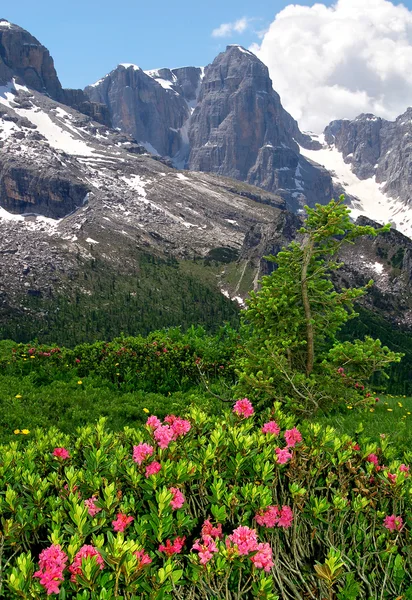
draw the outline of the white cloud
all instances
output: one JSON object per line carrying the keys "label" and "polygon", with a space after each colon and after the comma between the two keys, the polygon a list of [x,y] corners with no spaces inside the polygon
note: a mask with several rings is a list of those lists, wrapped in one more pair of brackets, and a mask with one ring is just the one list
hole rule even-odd
{"label": "white cloud", "polygon": [[249,27],[250,21],[247,17],[242,17],[242,18],[230,23],[223,23],[217,28],[212,31],[212,37],[228,37],[235,33],[242,33]]}
{"label": "white cloud", "polygon": [[402,5],[396,5],[386,0],[338,0],[331,8],[319,3],[310,7],[290,5],[279,13],[265,34],[260,44],[255,44],[251,49],[269,68],[274,88],[281,96],[284,106],[299,122],[303,129],[321,131],[331,120],[339,118],[353,118],[363,112],[371,112],[385,118],[392,119],[402,113],[412,102],[412,12]]}

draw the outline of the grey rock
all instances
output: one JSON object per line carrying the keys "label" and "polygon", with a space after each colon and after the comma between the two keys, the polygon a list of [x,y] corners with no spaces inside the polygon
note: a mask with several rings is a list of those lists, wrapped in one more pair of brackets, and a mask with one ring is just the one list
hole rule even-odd
{"label": "grey rock", "polygon": [[59,101],[63,100],[64,94],[54,66],[54,62],[48,51],[38,40],[25,30],[14,24],[4,25],[9,22],[3,19],[0,23],[0,84],[5,85],[15,77],[21,84],[38,91],[47,94],[52,98]]}
{"label": "grey rock", "polygon": [[[187,103],[183,96],[174,89],[177,79],[169,70],[163,69],[158,71],[159,77],[150,76],[135,65],[120,65],[98,83],[85,89],[85,93],[91,101],[106,105],[109,110],[111,122],[113,127],[129,134],[140,143],[145,144],[149,150],[163,156],[173,157],[178,154],[182,147],[182,137],[179,131],[190,115],[190,111]],[[158,80],[170,82],[170,87],[163,87]]]}
{"label": "grey rock", "polygon": [[274,192],[285,198],[288,208],[299,210],[304,204],[323,203],[330,199],[332,187],[329,174],[300,156],[298,143],[311,146],[310,138],[302,134],[293,118],[282,107],[279,96],[273,89],[267,67],[252,53],[239,46],[229,46],[206,69],[195,110],[191,118],[189,130],[190,154],[188,165],[191,170],[210,171],[245,181]]}

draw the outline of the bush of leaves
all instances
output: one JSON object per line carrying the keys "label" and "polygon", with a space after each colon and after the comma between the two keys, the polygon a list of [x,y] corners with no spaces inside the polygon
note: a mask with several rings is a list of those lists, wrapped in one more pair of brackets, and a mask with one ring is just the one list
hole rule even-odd
{"label": "bush of leaves", "polygon": [[308,422],[294,428],[294,417],[283,414],[278,403],[258,416],[246,398],[218,417],[211,417],[194,407],[184,419],[169,414],[162,422],[152,415],[141,429],[127,428],[117,434],[106,430],[104,420],[66,435],[55,429],[39,430],[0,448],[0,597],[27,599],[53,597],[77,599],[203,599],[211,600],[248,598],[297,600],[326,598],[338,600],[412,598],[411,529],[411,476],[405,457],[397,456],[387,437],[374,440],[339,437],[333,429]]}

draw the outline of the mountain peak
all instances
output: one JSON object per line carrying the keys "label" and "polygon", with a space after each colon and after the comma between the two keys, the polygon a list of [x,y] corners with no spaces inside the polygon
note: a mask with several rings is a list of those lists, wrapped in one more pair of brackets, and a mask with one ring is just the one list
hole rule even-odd
{"label": "mountain peak", "polygon": [[[63,99],[63,91],[55,69],[53,60],[48,51],[37,39],[24,29],[11,23],[5,19],[0,19],[0,83],[7,84],[14,78],[31,89],[47,94],[59,101]],[[30,46],[30,53],[26,50]]]}
{"label": "mountain peak", "polygon": [[231,44],[226,46],[226,52],[233,51],[231,50],[235,49],[240,52],[240,53],[245,54],[257,59],[256,55],[251,52],[242,46],[238,44]]}

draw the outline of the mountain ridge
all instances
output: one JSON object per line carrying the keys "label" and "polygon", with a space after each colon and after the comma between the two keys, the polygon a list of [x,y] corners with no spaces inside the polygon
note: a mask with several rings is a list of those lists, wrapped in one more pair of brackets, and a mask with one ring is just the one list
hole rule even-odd
{"label": "mountain ridge", "polygon": [[[263,256],[277,252],[294,238],[302,220],[287,207],[299,212],[311,193],[312,204],[318,199],[317,182],[328,186],[322,200],[326,202],[340,184],[307,154],[325,151],[321,143],[300,133],[295,121],[285,112],[275,91],[270,91],[266,68],[256,57],[234,46],[203,72],[199,67],[151,71],[151,76],[129,63],[117,68],[120,84],[114,86],[114,100],[125,82],[142,85],[134,90],[150,103],[153,92],[161,104],[151,108],[149,124],[161,114],[165,119],[159,133],[159,142],[174,148],[174,157],[182,157],[185,147],[177,127],[170,130],[167,119],[177,119],[176,125],[194,117],[195,152],[190,160],[204,160],[203,148],[218,148],[210,155],[220,173],[175,169],[169,157],[154,156],[132,136],[92,118],[90,107],[104,106],[91,99],[83,113],[69,104],[72,99],[62,87],[62,102],[53,98],[41,82],[41,91],[29,87],[22,69],[22,45],[25,33],[7,26],[0,40],[3,47],[13,48],[15,71],[9,59],[0,88],[0,276],[0,325],[14,322],[12,332],[18,332],[19,323],[46,323],[64,309],[68,322],[84,313],[93,336],[108,318],[115,318],[119,328],[122,316],[131,327],[138,327],[137,315],[144,315],[148,297],[162,316],[156,327],[179,322],[202,297],[210,323],[234,312],[234,302],[242,302],[249,290],[257,288],[260,277],[271,270]],[[346,280],[361,280],[377,274],[374,297],[383,315],[395,323],[411,324],[411,290],[410,271],[412,246],[392,233],[385,238],[391,242],[372,243],[361,261],[357,250],[346,256]],[[237,151],[236,137],[249,132],[251,125],[260,124],[253,133],[256,141],[248,163]],[[31,56],[37,69],[44,59],[50,67],[47,51],[36,41]],[[185,294],[176,310],[169,280],[179,281]],[[257,121],[245,119],[256,106],[257,85],[265,86]],[[227,178],[230,152],[238,159],[238,178]],[[214,94],[213,127],[205,127],[206,107]],[[147,273],[145,287],[139,285],[141,273]],[[198,93],[202,105],[190,106]],[[169,97],[179,110],[170,112]],[[236,123],[243,114],[246,125]],[[266,107],[271,117],[265,121]]]}

